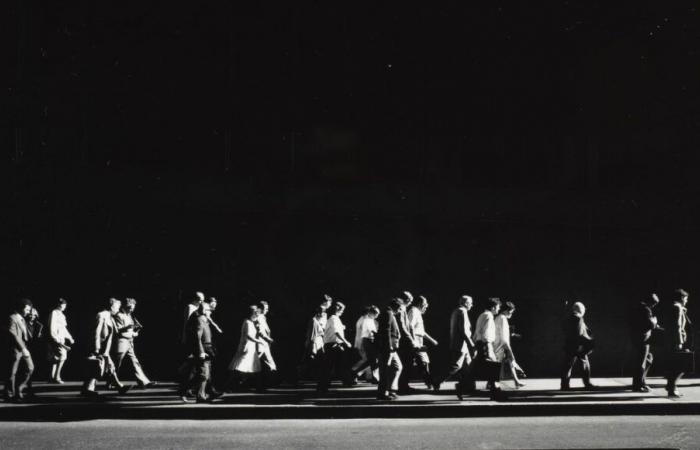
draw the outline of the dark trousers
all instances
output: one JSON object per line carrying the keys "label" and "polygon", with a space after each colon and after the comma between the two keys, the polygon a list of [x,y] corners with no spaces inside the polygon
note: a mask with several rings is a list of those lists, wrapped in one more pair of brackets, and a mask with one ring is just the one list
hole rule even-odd
{"label": "dark trousers", "polygon": [[378,391],[380,395],[384,394],[385,392],[393,390],[395,385],[397,385],[398,380],[403,368],[402,364],[398,356],[397,352],[391,352],[389,353],[380,353],[378,358],[380,379],[378,385]]}
{"label": "dark trousers", "polygon": [[[5,386],[5,396],[9,398],[16,397],[20,397],[29,382],[34,370],[34,364],[31,356],[23,356],[21,351],[13,349],[10,352],[8,369]],[[24,369],[18,377],[21,362],[24,366]]]}
{"label": "dark trousers", "polygon": [[180,368],[180,375],[181,379],[178,393],[182,396],[186,396],[188,391],[195,391],[197,399],[207,399],[207,387],[211,380],[211,373],[212,359],[208,358],[203,360],[198,358],[192,358],[184,363]]}
{"label": "dark trousers", "polygon": [[692,358],[692,353],[687,353],[673,349],[668,352],[667,351],[666,373],[667,383],[666,390],[670,392],[676,391],[678,382],[685,372],[685,367],[687,367],[687,358]]}
{"label": "dark trousers", "polygon": [[450,351],[449,362],[445,371],[434,378],[434,384],[439,385],[452,377],[459,372],[460,374],[458,378],[461,380],[465,371],[466,371],[472,360],[471,356],[469,352],[462,352],[461,349],[453,349]]}
{"label": "dark trousers", "polygon": [[494,390],[500,374],[500,363],[490,358],[489,355],[493,355],[493,351],[489,344],[484,342],[476,342],[476,354],[472,363],[465,372],[458,388],[461,392],[469,391],[474,389],[476,379],[479,378],[486,380],[488,389]]}
{"label": "dark trousers", "polygon": [[376,348],[375,344],[372,340],[367,338],[362,338],[362,352],[360,352],[361,359],[352,367],[353,376],[364,371],[368,366],[373,373],[377,369],[378,365],[377,359]]}
{"label": "dark trousers", "polygon": [[325,344],[321,365],[321,372],[318,381],[317,390],[327,390],[330,385],[333,374],[342,380],[345,385],[350,384],[350,372],[346,363],[346,355],[347,351],[341,345],[333,344]]}
{"label": "dark trousers", "polygon": [[646,377],[654,360],[653,355],[650,350],[650,344],[646,343],[638,343],[633,350],[633,368],[634,372],[633,379],[633,389],[639,389],[647,385],[646,381]]}
{"label": "dark trousers", "polygon": [[561,388],[570,388],[570,381],[574,367],[577,361],[580,361],[582,366],[582,379],[585,386],[589,386],[591,384],[590,379],[591,369],[589,360],[587,355],[567,352],[562,367]]}
{"label": "dark trousers", "polygon": [[426,354],[418,349],[406,346],[399,348],[398,354],[402,364],[403,368],[399,377],[399,390],[404,391],[410,388],[409,383],[414,360],[419,369],[423,380],[427,384],[433,384],[430,376],[428,359]]}

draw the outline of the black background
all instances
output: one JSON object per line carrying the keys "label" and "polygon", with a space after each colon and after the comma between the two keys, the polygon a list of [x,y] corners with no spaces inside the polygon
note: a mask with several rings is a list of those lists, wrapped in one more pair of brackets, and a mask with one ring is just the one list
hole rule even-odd
{"label": "black background", "polygon": [[3,191],[7,194],[0,231],[3,252],[0,273],[7,312],[16,294],[33,298],[45,318],[58,295],[69,299],[68,322],[79,342],[66,369],[76,378],[94,315],[110,296],[138,298],[137,316],[146,327],[137,347],[147,371],[157,378],[170,378],[180,356],[177,342],[185,293],[196,288],[220,299],[217,321],[224,327],[222,364],[235,348],[242,314],[252,301],[269,300],[276,355],[285,371],[297,362],[307,320],[325,292],[348,304],[345,321],[352,328],[364,304],[382,304],[405,288],[432,301],[426,319],[428,329],[445,345],[449,313],[463,292],[476,298],[474,321],[486,296],[498,296],[519,306],[512,322],[524,336],[514,350],[531,376],[556,376],[561,355],[560,328],[564,300],[582,300],[589,308],[587,319],[600,344],[592,360],[595,375],[622,375],[628,351],[626,313],[629,305],[655,289],[667,303],[674,287],[689,289],[692,319],[699,253],[697,143],[700,127],[700,21],[695,1],[647,2],[558,1],[513,4],[504,1],[381,5],[299,1],[292,4],[224,2],[107,1],[48,2],[12,0],[5,20],[7,55],[0,98]]}

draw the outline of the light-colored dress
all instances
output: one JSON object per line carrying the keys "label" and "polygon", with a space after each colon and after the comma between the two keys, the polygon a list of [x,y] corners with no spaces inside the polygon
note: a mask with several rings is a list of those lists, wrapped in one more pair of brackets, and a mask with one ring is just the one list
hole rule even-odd
{"label": "light-colored dress", "polygon": [[269,370],[274,371],[276,370],[276,365],[274,360],[272,356],[271,349],[269,343],[261,337],[271,338],[271,332],[265,316],[266,315],[260,314],[257,320],[258,328],[258,332],[261,338],[262,343],[258,344],[258,352],[262,360],[264,358]]}
{"label": "light-colored dress", "polygon": [[58,309],[54,309],[49,316],[49,326],[50,338],[48,341],[48,352],[47,356],[49,361],[53,362],[64,361],[67,359],[67,348],[63,345],[66,344],[66,340],[73,341],[73,339],[67,328],[67,321],[63,312]]}
{"label": "light-colored dress", "polygon": [[245,373],[257,373],[261,371],[261,367],[260,356],[257,349],[257,343],[252,339],[256,339],[257,331],[254,322],[247,318],[242,324],[240,339],[237,351],[229,366],[229,370],[233,370]]}
{"label": "light-colored dress", "polygon": [[510,344],[510,332],[508,320],[503,314],[496,315],[495,322],[496,334],[494,342],[494,351],[497,361],[501,362],[506,361],[512,362],[513,356]]}

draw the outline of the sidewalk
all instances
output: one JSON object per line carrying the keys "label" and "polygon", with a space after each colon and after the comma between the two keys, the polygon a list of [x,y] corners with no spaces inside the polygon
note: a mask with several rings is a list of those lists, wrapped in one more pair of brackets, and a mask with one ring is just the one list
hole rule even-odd
{"label": "sidewalk", "polygon": [[680,389],[683,395],[681,399],[669,399],[666,395],[663,378],[649,379],[652,393],[633,393],[629,388],[630,379],[614,378],[599,378],[592,381],[599,387],[594,391],[579,390],[580,380],[572,380],[573,390],[565,392],[558,391],[559,379],[526,379],[527,387],[517,390],[512,389],[510,381],[503,383],[508,399],[498,402],[489,400],[484,390],[460,402],[454,393],[454,382],[445,383],[439,394],[429,391],[417,383],[412,386],[420,390],[416,394],[403,396],[392,402],[375,401],[376,388],[368,383],[352,388],[332,388],[328,394],[317,394],[311,384],[296,388],[275,388],[264,394],[248,393],[227,394],[212,404],[182,404],[174,392],[175,384],[165,383],[149,390],[133,390],[125,395],[119,395],[114,391],[105,391],[101,401],[90,401],[79,396],[80,383],[70,382],[63,385],[33,384],[36,395],[33,403],[14,404],[0,402],[0,421],[62,421],[100,419],[226,419],[295,418],[406,418],[592,415],[641,415],[700,414],[700,379],[681,379]]}

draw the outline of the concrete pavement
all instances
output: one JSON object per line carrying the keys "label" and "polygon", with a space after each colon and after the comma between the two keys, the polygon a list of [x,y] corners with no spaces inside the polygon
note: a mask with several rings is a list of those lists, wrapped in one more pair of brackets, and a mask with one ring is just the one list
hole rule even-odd
{"label": "concrete pavement", "polygon": [[700,414],[700,379],[683,379],[680,384],[683,398],[669,400],[664,389],[664,379],[650,378],[651,393],[632,392],[629,388],[630,379],[623,378],[601,378],[592,380],[599,387],[591,392],[575,386],[581,386],[572,380],[572,391],[560,392],[556,379],[528,379],[526,388],[515,390],[509,382],[503,383],[508,398],[500,401],[489,400],[485,390],[460,402],[454,393],[454,383],[445,383],[442,390],[436,393],[420,387],[417,382],[412,385],[419,390],[416,394],[403,396],[392,402],[375,401],[376,388],[368,383],[352,388],[332,388],[328,394],[317,394],[311,384],[295,388],[281,386],[261,395],[251,392],[228,394],[211,404],[183,404],[175,394],[175,385],[169,382],[147,390],[133,390],[125,395],[119,395],[114,391],[105,391],[101,401],[90,401],[79,396],[80,383],[67,383],[63,385],[35,384],[36,397],[31,404],[0,403],[0,420],[48,421],[55,420],[77,420],[102,418],[183,419],[327,418],[416,417],[456,417],[604,415],[693,414]]}

